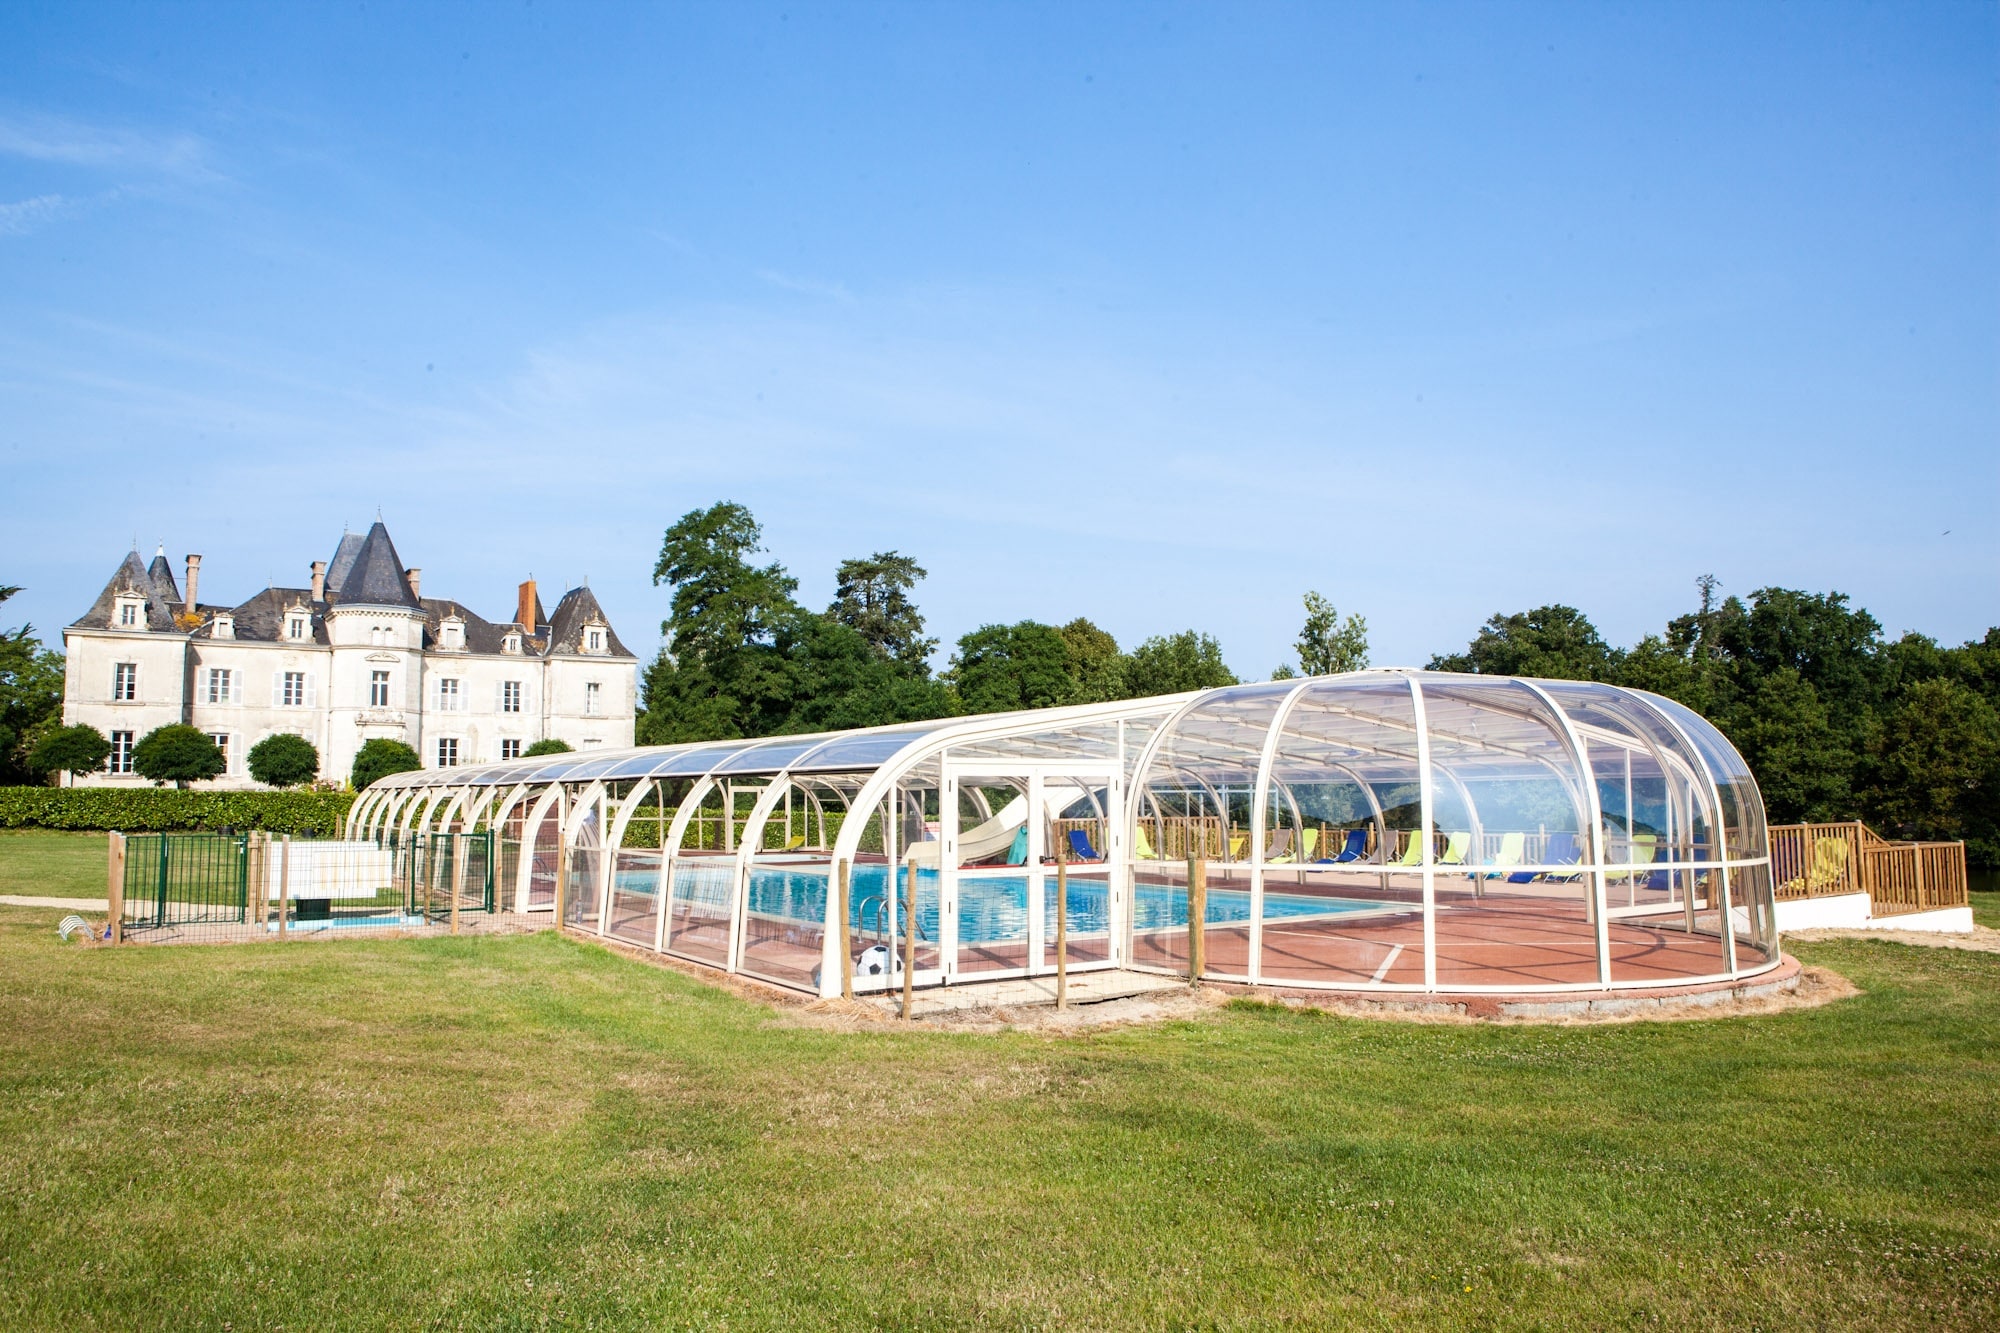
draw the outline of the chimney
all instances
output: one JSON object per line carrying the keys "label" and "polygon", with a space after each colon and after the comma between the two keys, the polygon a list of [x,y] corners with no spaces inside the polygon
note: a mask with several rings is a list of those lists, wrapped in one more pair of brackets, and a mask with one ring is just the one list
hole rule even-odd
{"label": "chimney", "polygon": [[413,567],[406,570],[406,577],[411,596],[415,599],[421,600],[420,587],[420,580],[421,572],[420,568]]}
{"label": "chimney", "polygon": [[532,636],[536,630],[537,584],[532,578],[518,585],[517,621],[526,635]]}
{"label": "chimney", "polygon": [[312,572],[311,595],[313,602],[318,603],[325,601],[325,579],[327,568],[327,561],[313,561],[311,567]]}
{"label": "chimney", "polygon": [[186,558],[186,570],[184,611],[189,612],[196,611],[198,604],[198,580],[202,557],[198,554],[188,554]]}

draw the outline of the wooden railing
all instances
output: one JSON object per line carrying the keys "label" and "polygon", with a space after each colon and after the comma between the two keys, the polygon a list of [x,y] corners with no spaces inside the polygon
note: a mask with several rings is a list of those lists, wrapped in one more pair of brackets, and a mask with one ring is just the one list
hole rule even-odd
{"label": "wooden railing", "polygon": [[1872,916],[1882,916],[1966,906],[1969,902],[1965,850],[1962,842],[1894,842],[1884,839],[1858,821],[1827,824],[1773,825],[1769,830],[1775,892],[1778,900],[1793,900],[1864,891],[1870,895]]}

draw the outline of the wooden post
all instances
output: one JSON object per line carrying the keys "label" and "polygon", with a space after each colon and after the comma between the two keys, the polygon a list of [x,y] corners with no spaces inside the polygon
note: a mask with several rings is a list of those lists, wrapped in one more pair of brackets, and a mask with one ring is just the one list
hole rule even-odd
{"label": "wooden post", "polygon": [[114,831],[109,834],[107,887],[108,917],[108,939],[114,945],[122,942],[122,921],[124,906],[124,889],[126,854],[126,838],[122,833]]}
{"label": "wooden post", "polygon": [[465,855],[467,835],[462,832],[449,835],[453,858],[450,913],[450,935],[459,935],[459,914],[465,876]]}
{"label": "wooden post", "polygon": [[1206,882],[1205,862],[1198,857],[1190,857],[1188,868],[1188,881],[1189,979],[1191,984],[1198,984],[1204,969]]}
{"label": "wooden post", "polygon": [[853,957],[850,922],[851,904],[850,861],[842,860],[837,868],[838,882],[838,940],[841,962],[841,992],[843,999],[852,1000],[854,993]]}
{"label": "wooden post", "polygon": [[287,937],[287,920],[289,909],[289,854],[290,834],[283,836],[280,853],[280,867],[277,926],[277,932],[281,940]]}
{"label": "wooden post", "polygon": [[917,933],[917,903],[916,896],[917,876],[914,866],[906,869],[909,879],[909,900],[904,915],[904,956],[901,1018],[905,1021],[913,1021],[913,980]]}
{"label": "wooden post", "polygon": [[1056,1006],[1059,1011],[1067,1008],[1067,932],[1066,927],[1067,873],[1067,850],[1059,846],[1057,861],[1056,948]]}

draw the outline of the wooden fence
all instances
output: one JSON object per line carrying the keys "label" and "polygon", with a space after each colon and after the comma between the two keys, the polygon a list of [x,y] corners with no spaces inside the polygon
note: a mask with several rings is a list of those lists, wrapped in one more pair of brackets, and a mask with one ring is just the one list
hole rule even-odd
{"label": "wooden fence", "polygon": [[1769,832],[1775,890],[1778,900],[1793,900],[1867,891],[1871,901],[1871,914],[1876,917],[1965,906],[1969,903],[1965,850],[1963,842],[1893,842],[1882,838],[1857,820],[1839,823],[1770,826]]}

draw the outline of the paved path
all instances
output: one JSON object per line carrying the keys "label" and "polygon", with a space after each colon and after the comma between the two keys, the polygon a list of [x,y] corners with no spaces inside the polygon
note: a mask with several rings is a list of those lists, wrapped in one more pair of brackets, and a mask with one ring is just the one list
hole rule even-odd
{"label": "paved path", "polygon": [[100,899],[13,895],[0,895],[0,906],[67,908],[79,912],[109,912],[108,900]]}

